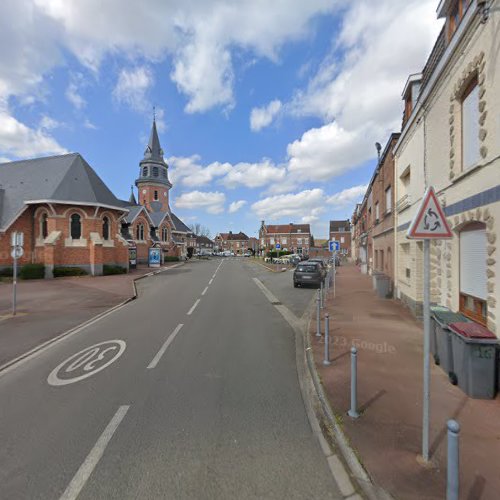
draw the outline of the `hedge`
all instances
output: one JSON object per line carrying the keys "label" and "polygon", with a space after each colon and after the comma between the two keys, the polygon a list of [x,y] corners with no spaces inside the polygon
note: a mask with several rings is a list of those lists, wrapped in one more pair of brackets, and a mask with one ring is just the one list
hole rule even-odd
{"label": "hedge", "polygon": [[114,275],[123,274],[127,273],[127,269],[121,266],[117,265],[103,265],[103,275]]}
{"label": "hedge", "polygon": [[27,264],[22,266],[19,272],[20,279],[28,280],[31,279],[43,279],[45,276],[45,268],[44,264]]}
{"label": "hedge", "polygon": [[179,261],[179,257],[177,256],[165,256],[164,258],[164,262],[175,262]]}
{"label": "hedge", "polygon": [[11,267],[8,267],[0,269],[0,277],[12,277],[13,275],[13,268]]}
{"label": "hedge", "polygon": [[291,254],[293,252],[288,251],[284,251],[280,250],[278,253],[276,250],[271,250],[273,251],[268,251],[266,254],[267,257],[275,258],[280,257]]}
{"label": "hedge", "polygon": [[55,267],[53,271],[54,278],[55,277],[73,276],[77,276],[88,275],[87,271],[81,268],[77,267],[64,267],[60,266],[62,267]]}

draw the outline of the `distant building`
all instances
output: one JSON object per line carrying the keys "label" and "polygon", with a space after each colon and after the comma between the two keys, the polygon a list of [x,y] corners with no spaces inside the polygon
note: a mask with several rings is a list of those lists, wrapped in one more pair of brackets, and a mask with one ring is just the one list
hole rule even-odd
{"label": "distant building", "polygon": [[249,243],[249,238],[246,234],[242,232],[236,233],[230,231],[227,233],[220,233],[216,236],[215,241],[215,246],[216,250],[220,252],[225,251],[232,251],[235,255],[239,254],[243,254],[247,251]]}
{"label": "distant building", "polygon": [[351,224],[349,220],[340,220],[330,221],[330,225],[329,230],[330,241],[337,241],[340,245],[340,249],[339,253],[347,257],[351,258]]}
{"label": "distant building", "polygon": [[292,223],[280,225],[267,225],[262,220],[259,232],[260,247],[261,251],[268,251],[276,248],[276,244],[280,245],[282,250],[285,250],[300,254],[308,254],[310,246],[314,246],[309,224],[298,224]]}
{"label": "distant building", "polygon": [[198,253],[205,251],[208,251],[213,252],[215,247],[215,242],[206,236],[196,236],[196,249]]}

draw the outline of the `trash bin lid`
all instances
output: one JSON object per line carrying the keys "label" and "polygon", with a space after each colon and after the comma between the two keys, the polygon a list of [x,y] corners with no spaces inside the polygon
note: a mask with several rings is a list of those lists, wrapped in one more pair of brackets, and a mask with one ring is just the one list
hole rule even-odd
{"label": "trash bin lid", "polygon": [[496,340],[497,338],[492,332],[483,326],[477,323],[473,322],[456,322],[448,325],[451,330],[456,333],[464,337],[470,338],[481,339],[487,339]]}
{"label": "trash bin lid", "polygon": [[439,311],[444,311],[442,312],[450,311],[450,309],[445,306],[435,305],[433,306],[431,306],[430,309],[432,312]]}
{"label": "trash bin lid", "polygon": [[432,313],[435,319],[440,323],[446,325],[453,323],[463,322],[464,323],[469,322],[468,318],[462,314],[454,312],[449,310],[445,311],[437,310],[433,310]]}

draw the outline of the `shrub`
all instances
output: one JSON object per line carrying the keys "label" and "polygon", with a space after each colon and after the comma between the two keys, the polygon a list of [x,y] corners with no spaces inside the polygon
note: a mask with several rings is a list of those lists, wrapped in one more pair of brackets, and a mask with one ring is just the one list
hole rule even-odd
{"label": "shrub", "polygon": [[53,271],[54,277],[74,276],[78,276],[87,275],[87,271],[81,268],[77,267],[66,267],[60,266],[62,267],[55,267]]}
{"label": "shrub", "polygon": [[177,256],[165,256],[164,258],[164,262],[175,262],[179,261],[179,257]]}
{"label": "shrub", "polygon": [[121,266],[117,265],[103,265],[103,275],[112,275],[125,274],[127,271],[127,269]]}
{"label": "shrub", "polygon": [[27,264],[22,266],[19,272],[20,279],[28,280],[31,279],[43,279],[45,276],[45,268],[44,264]]}
{"label": "shrub", "polygon": [[13,268],[11,267],[6,267],[1,269],[0,270],[0,277],[12,277],[13,275]]}
{"label": "shrub", "polygon": [[281,249],[278,253],[276,250],[271,250],[273,251],[268,251],[266,254],[267,257],[275,258],[280,257],[291,254],[291,252],[289,251],[283,251]]}

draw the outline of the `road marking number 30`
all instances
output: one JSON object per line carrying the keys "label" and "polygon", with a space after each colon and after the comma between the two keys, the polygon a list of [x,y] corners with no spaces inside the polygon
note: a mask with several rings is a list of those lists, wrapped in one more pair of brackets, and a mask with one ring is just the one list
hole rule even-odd
{"label": "road marking number 30", "polygon": [[77,382],[87,378],[99,372],[107,367],[117,360],[123,353],[126,347],[126,343],[122,340],[113,340],[99,343],[86,348],[71,356],[56,367],[48,376],[47,381],[50,385],[55,386],[65,385]]}

